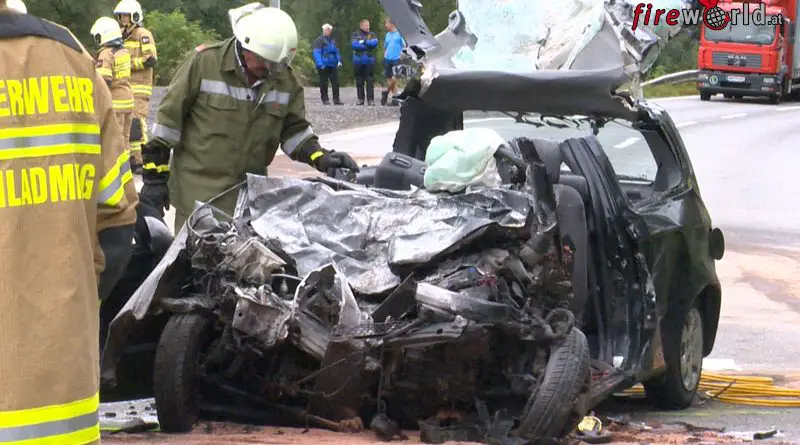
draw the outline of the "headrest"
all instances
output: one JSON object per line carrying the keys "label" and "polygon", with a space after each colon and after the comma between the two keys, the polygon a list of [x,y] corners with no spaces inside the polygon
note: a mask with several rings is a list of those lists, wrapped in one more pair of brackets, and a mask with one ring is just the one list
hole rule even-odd
{"label": "headrest", "polygon": [[560,143],[547,139],[531,139],[533,143],[537,153],[544,164],[549,180],[554,184],[559,182],[562,159]]}
{"label": "headrest", "polygon": [[560,175],[560,171],[562,159],[559,143],[551,140],[520,137],[509,142],[516,147],[525,159],[531,159],[534,152],[544,165],[545,170],[549,181],[554,184],[558,183]]}

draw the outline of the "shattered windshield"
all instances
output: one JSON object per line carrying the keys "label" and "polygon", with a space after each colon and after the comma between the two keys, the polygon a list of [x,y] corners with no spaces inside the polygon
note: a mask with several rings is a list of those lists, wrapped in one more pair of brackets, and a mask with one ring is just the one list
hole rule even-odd
{"label": "shattered windshield", "polygon": [[706,40],[717,42],[750,43],[762,45],[766,45],[770,44],[774,41],[776,33],[776,25],[756,25],[751,22],[749,25],[741,24],[732,25],[730,22],[723,30],[713,30],[707,27],[704,31]]}
{"label": "shattered windshield", "polygon": [[[639,23],[638,27],[633,25],[636,2],[629,0],[610,2],[598,0],[458,0],[458,9],[463,15],[469,31],[478,38],[474,48],[462,47],[451,60],[457,68],[498,69],[509,71],[524,71],[550,69],[571,69],[578,64],[583,69],[603,66],[614,60],[613,47],[602,47],[602,54],[596,54],[599,47],[592,42],[623,38],[628,63],[638,64],[641,71],[646,71],[665,42],[676,34],[682,25],[670,26],[663,21],[658,24]],[[654,9],[689,9],[691,4],[686,0],[656,0],[650,3]],[[648,56],[643,62],[642,57],[646,52]]]}
{"label": "shattered windshield", "polygon": [[[630,124],[624,121],[611,121],[602,126],[596,136],[609,159],[619,179],[655,181],[657,166],[648,144],[640,132],[630,127]],[[566,139],[591,136],[593,131],[590,121],[577,117],[567,120],[560,118],[548,118],[540,119],[539,115],[529,114],[524,118],[531,123],[516,122],[510,118],[492,118],[465,120],[465,127],[479,127],[490,128],[496,131],[506,140],[522,137],[554,140],[560,142]],[[548,121],[552,125],[538,125]],[[568,168],[562,164],[562,170]]]}

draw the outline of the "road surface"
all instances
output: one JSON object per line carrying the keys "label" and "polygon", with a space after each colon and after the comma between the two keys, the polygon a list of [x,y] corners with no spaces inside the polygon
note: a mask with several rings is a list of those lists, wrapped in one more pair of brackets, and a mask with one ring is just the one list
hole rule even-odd
{"label": "road surface", "polygon": [[[715,225],[723,228],[728,250],[717,266],[723,285],[723,304],[720,329],[714,351],[706,361],[707,369],[734,370],[783,376],[795,382],[800,382],[800,243],[800,194],[793,180],[800,179],[800,151],[798,147],[800,104],[788,103],[776,106],[757,101],[735,102],[716,98],[709,102],[702,102],[696,97],[655,100],[668,110],[678,127],[692,159],[699,186]],[[664,421],[677,418],[695,424],[726,427],[731,430],[757,430],[777,426],[790,438],[800,440],[800,410],[783,409],[771,410],[749,407],[722,405],[711,409],[704,407],[680,413],[640,412],[635,419]],[[349,152],[363,162],[375,162],[391,149],[396,122],[323,135],[322,142],[327,148]],[[608,127],[599,137],[615,165],[627,174],[642,173],[652,179],[654,165],[629,129]],[[469,114],[465,125],[495,128],[505,137],[528,135],[547,135],[534,127],[491,115]],[[311,168],[299,167],[280,155],[269,171],[273,176],[298,171],[313,175]],[[629,405],[612,405],[609,409],[629,410]]]}

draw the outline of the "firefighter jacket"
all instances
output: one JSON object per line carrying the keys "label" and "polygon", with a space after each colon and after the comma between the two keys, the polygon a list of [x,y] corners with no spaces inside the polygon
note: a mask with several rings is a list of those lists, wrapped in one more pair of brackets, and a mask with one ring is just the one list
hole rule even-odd
{"label": "firefighter jacket", "polygon": [[[154,78],[154,68],[157,57],[157,53],[155,41],[151,32],[141,26],[135,25],[125,36],[124,46],[130,52],[131,58],[131,85],[133,92],[136,97],[145,97],[149,98],[152,94]],[[152,61],[148,61],[152,56]]]}
{"label": "firefighter jacket", "polygon": [[[97,227],[100,219],[105,218],[107,226],[124,225],[124,215],[135,215],[135,207],[125,199],[120,166],[127,158],[111,104],[111,95],[102,78],[96,72],[92,58],[67,29],[31,15],[11,14],[0,10],[0,168],[0,211],[3,228],[0,243],[6,261],[0,262],[0,433],[0,443],[80,445],[100,442],[98,411],[99,402],[97,270],[92,263],[102,263],[102,254],[97,251]],[[98,206],[109,210],[104,218],[99,215]]]}
{"label": "firefighter jacket", "polygon": [[[290,68],[282,72],[271,73],[269,78],[254,87],[249,86],[240,62],[235,39],[230,38],[216,44],[202,45],[188,55],[172,79],[165,96],[160,103],[153,131],[154,139],[172,148],[169,182],[170,203],[177,209],[176,218],[187,216],[194,207],[195,201],[206,201],[244,180],[247,173],[265,175],[267,166],[271,163],[279,146],[291,159],[311,164],[323,154],[316,136],[306,118],[303,88]],[[233,212],[237,194],[233,192],[215,202],[215,206],[227,212]],[[145,165],[143,177],[146,182],[150,170],[160,167],[150,162],[143,151]],[[168,160],[170,156],[163,156],[161,160]]]}
{"label": "firefighter jacket", "polygon": [[113,109],[119,112],[132,112],[134,108],[134,98],[130,83],[131,75],[131,57],[129,51],[123,47],[104,46],[99,51],[96,58],[96,67],[97,71],[104,79],[109,87],[111,92]]}

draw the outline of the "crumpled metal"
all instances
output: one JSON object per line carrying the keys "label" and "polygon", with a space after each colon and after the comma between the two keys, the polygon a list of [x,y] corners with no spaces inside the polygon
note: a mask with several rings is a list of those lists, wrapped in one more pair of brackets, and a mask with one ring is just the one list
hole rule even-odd
{"label": "crumpled metal", "polygon": [[330,263],[335,264],[346,278],[354,292],[361,294],[379,294],[398,286],[401,280],[395,269],[404,266],[419,266],[479,237],[489,230],[500,229],[524,238],[523,230],[533,209],[530,194],[508,188],[489,188],[475,189],[458,195],[434,194],[421,190],[401,192],[347,185],[344,190],[337,190],[326,183],[299,179],[248,175],[246,189],[240,197],[241,213],[248,216],[255,233],[274,242],[296,262],[298,274],[303,276]]}

